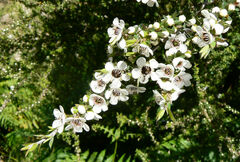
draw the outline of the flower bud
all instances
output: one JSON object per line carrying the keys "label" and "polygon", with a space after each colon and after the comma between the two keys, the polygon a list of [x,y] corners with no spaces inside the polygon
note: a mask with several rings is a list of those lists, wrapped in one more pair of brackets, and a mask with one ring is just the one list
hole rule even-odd
{"label": "flower bud", "polygon": [[158,34],[156,32],[152,32],[148,35],[150,35],[152,40],[156,40],[158,38]]}
{"label": "flower bud", "polygon": [[196,19],[194,18],[190,19],[189,21],[192,25],[196,24]]}
{"label": "flower bud", "polygon": [[81,114],[85,114],[86,112],[86,110],[84,106],[83,105],[79,105],[78,108],[78,112]]}
{"label": "flower bud", "polygon": [[128,34],[133,34],[135,31],[135,27],[129,27],[128,29],[128,31],[129,29]]}
{"label": "flower bud", "polygon": [[164,34],[164,38],[168,37],[169,36],[169,32],[167,31],[163,31],[162,33]]}
{"label": "flower bud", "polygon": [[234,11],[235,9],[235,5],[233,4],[229,4],[228,9],[230,11]]}
{"label": "flower bud", "polygon": [[184,22],[186,21],[186,17],[184,15],[180,15],[179,17],[179,21]]}
{"label": "flower bud", "polygon": [[225,9],[221,9],[220,11],[220,15],[223,17],[227,17],[228,15],[228,11]]}
{"label": "flower bud", "polygon": [[89,96],[85,95],[83,97],[83,102],[88,102],[88,97]]}
{"label": "flower bud", "polygon": [[156,21],[153,25],[153,26],[155,29],[159,29],[160,28],[160,24],[157,22]]}
{"label": "flower bud", "polygon": [[169,26],[173,26],[174,24],[174,19],[169,16],[167,18],[167,23]]}
{"label": "flower bud", "polygon": [[220,12],[220,8],[219,7],[215,7],[212,9],[212,13],[216,13]]}

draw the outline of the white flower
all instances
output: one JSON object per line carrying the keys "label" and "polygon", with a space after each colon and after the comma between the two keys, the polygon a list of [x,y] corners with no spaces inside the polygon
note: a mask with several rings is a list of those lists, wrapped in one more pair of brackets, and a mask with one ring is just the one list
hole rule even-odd
{"label": "white flower", "polygon": [[158,38],[158,34],[157,33],[153,31],[154,32],[149,33],[149,35],[150,35],[152,40],[156,40]]}
{"label": "white flower", "polygon": [[153,26],[155,29],[159,29],[160,27],[160,26],[159,22],[155,22],[153,25]]}
{"label": "white flower", "polygon": [[212,13],[216,13],[220,12],[220,8],[219,7],[215,7],[212,9]]}
{"label": "white flower", "polygon": [[107,83],[102,80],[104,79],[101,79],[97,80],[92,80],[90,84],[90,86],[93,92],[98,93],[98,94],[103,92],[105,89],[107,84],[105,84]]}
{"label": "white flower", "polygon": [[143,30],[140,30],[139,33],[142,37],[145,37],[145,34]]}
{"label": "white flower", "polygon": [[93,111],[98,114],[99,113],[102,111],[107,111],[108,109],[107,103],[106,102],[104,98],[100,96],[95,94],[91,94],[89,100],[89,105],[93,107]]}
{"label": "white flower", "polygon": [[67,126],[66,126],[65,130],[68,130],[73,129],[74,134],[75,133],[79,133],[83,132],[83,129],[88,132],[90,130],[89,126],[85,123],[86,121],[85,119],[80,117],[79,118],[75,118],[71,117],[66,119],[66,120],[71,123]]}
{"label": "white flower", "polygon": [[160,69],[156,71],[156,72],[160,78],[157,82],[161,89],[162,88],[164,90],[169,91],[173,89],[174,87],[172,83],[171,82],[171,78],[173,77],[174,73],[174,67],[170,64],[167,65],[160,63],[159,66]]}
{"label": "white flower", "polygon": [[54,109],[53,113],[56,119],[54,120],[52,124],[52,128],[56,128],[58,132],[58,133],[62,133],[64,128],[64,125],[66,121],[65,118],[66,118],[63,107],[61,106],[59,106],[60,112],[58,109]]}
{"label": "white flower", "polygon": [[172,79],[172,83],[179,88],[182,88],[184,86],[190,86],[191,84],[190,79],[192,79],[192,77],[189,73],[181,72],[173,78]]}
{"label": "white flower", "polygon": [[153,52],[150,48],[150,47],[144,44],[138,44],[137,46],[133,48],[133,52],[137,52],[145,56],[145,57],[149,57],[151,53],[152,56],[153,54]]}
{"label": "white flower", "polygon": [[136,94],[140,93],[144,93],[146,90],[146,88],[144,87],[139,87],[132,85],[127,85],[126,88],[129,94],[131,94],[138,93]]}
{"label": "white flower", "polygon": [[93,119],[97,120],[102,119],[102,117],[96,113],[92,111],[87,111],[85,115],[85,119],[88,120],[93,120]]}
{"label": "white flower", "polygon": [[156,72],[157,72],[159,77],[164,78],[169,78],[173,77],[174,73],[174,67],[170,64],[164,65],[166,64],[160,63],[159,66],[160,69],[157,70]]}
{"label": "white flower", "polygon": [[220,15],[223,17],[227,17],[228,15],[228,11],[225,9],[221,9],[220,11]]}
{"label": "white flower", "polygon": [[155,81],[159,78],[157,74],[156,73],[155,71],[154,73],[154,69],[158,68],[159,63],[154,59],[151,59],[148,63],[144,57],[141,57],[137,59],[136,63],[138,67],[139,68],[134,68],[132,71],[132,77],[135,79],[139,79],[139,82],[143,84],[146,84],[149,80],[150,76],[152,80]]}
{"label": "white flower", "polygon": [[132,26],[128,28],[128,34],[132,34],[135,33],[135,29],[136,31],[135,27]]}
{"label": "white flower", "polygon": [[114,44],[121,39],[122,35],[122,32],[125,25],[125,22],[122,20],[117,19],[119,18],[115,18],[113,21],[113,27],[108,28],[108,34],[110,38],[109,43],[113,44],[112,45]]}
{"label": "white flower", "polygon": [[107,72],[102,79],[105,83],[107,83],[111,81],[113,82],[111,84],[110,87],[116,86],[117,88],[120,87],[121,87],[121,80],[127,81],[131,80],[130,79],[129,75],[125,74],[124,72],[127,68],[127,64],[123,61],[119,61],[117,64],[117,66],[114,66],[112,62],[108,62],[105,64],[105,68]]}
{"label": "white flower", "polygon": [[171,16],[167,16],[167,23],[169,26],[173,26],[174,24],[174,20]]}
{"label": "white flower", "polygon": [[115,88],[111,88],[111,89],[106,91],[105,93],[105,97],[106,99],[110,99],[110,104],[115,105],[119,102],[117,101],[122,101],[124,102],[128,100],[130,98],[126,95],[128,95],[128,91],[125,89]]}
{"label": "white flower", "polygon": [[165,45],[165,49],[170,49],[166,52],[167,56],[170,56],[178,52],[179,50],[181,53],[185,53],[187,51],[187,47],[184,43],[186,40],[187,39],[185,35],[181,33],[182,34],[177,35],[173,34],[171,36],[168,40]]}
{"label": "white flower", "polygon": [[173,90],[175,90],[172,94],[172,92],[167,95],[167,100],[173,101],[177,100],[180,94],[186,91],[184,89],[180,89],[176,88]]}
{"label": "white flower", "polygon": [[191,63],[187,60],[184,59],[180,57],[176,57],[178,58],[174,58],[172,62],[174,67],[174,68],[178,69],[182,71],[186,71],[185,70],[186,67],[188,69],[192,67]]}
{"label": "white flower", "polygon": [[160,107],[165,107],[166,100],[164,98],[157,90],[153,90],[155,100],[158,105],[160,105]]}
{"label": "white flower", "polygon": [[229,4],[228,9],[230,11],[234,11],[235,9],[235,5],[233,4]]}
{"label": "white flower", "polygon": [[189,21],[191,24],[192,25],[196,24],[196,19],[194,18],[190,19]]}
{"label": "white flower", "polygon": [[179,17],[179,21],[184,22],[186,21],[186,17],[184,15],[180,15]]}
{"label": "white flower", "polygon": [[[142,3],[146,4],[150,7],[153,7],[155,3],[156,7],[159,7],[159,5],[157,1],[158,0],[142,0]],[[136,0],[139,2],[140,2],[140,0]]]}
{"label": "white flower", "polygon": [[200,48],[201,48],[212,43],[215,39],[210,32],[203,29],[199,26],[196,27],[196,30],[197,34],[199,35],[193,38],[193,43],[197,44]]}

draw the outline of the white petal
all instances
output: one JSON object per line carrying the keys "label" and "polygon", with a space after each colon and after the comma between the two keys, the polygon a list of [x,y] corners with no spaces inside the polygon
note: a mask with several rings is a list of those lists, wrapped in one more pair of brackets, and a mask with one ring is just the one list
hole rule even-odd
{"label": "white petal", "polygon": [[129,81],[130,80],[130,76],[127,74],[123,74],[122,76],[122,80],[127,81]]}
{"label": "white petal", "polygon": [[181,52],[182,53],[186,53],[187,51],[187,46],[184,44],[180,44],[179,48]]}
{"label": "white petal", "polygon": [[116,16],[116,18],[114,18],[113,23],[114,26],[118,26],[119,24],[119,20]]}
{"label": "white petal", "polygon": [[60,126],[58,129],[58,133],[61,134],[62,133],[64,129],[64,125]]}
{"label": "white petal", "polygon": [[81,114],[85,114],[86,112],[86,110],[84,106],[83,105],[79,105],[78,108],[79,113]]}
{"label": "white petal", "polygon": [[126,70],[127,69],[127,65],[126,62],[122,61],[120,61],[117,63],[117,67],[121,70]]}
{"label": "white petal", "polygon": [[121,81],[118,79],[114,79],[112,83],[110,85],[111,88],[120,88],[121,86]]}
{"label": "white petal", "polygon": [[94,106],[93,109],[94,112],[97,113],[97,114],[101,112],[101,108],[98,106]]}
{"label": "white petal", "polygon": [[130,98],[127,96],[121,95],[120,98],[120,100],[124,102],[128,100]]}
{"label": "white petal", "polygon": [[112,62],[107,62],[105,65],[105,69],[108,71],[112,71],[114,68],[114,66]]}
{"label": "white petal", "polygon": [[62,113],[57,109],[54,109],[53,113],[55,117],[55,118],[59,118],[60,117]]}
{"label": "white petal", "polygon": [[52,127],[55,128],[56,128],[62,125],[62,122],[59,120],[54,120],[52,124]]}
{"label": "white petal", "polygon": [[113,28],[108,28],[107,32],[108,32],[109,37],[112,37],[114,34],[114,32]]}
{"label": "white petal", "polygon": [[164,48],[167,49],[169,49],[173,47],[173,45],[171,41],[169,39],[166,43]]}
{"label": "white petal", "polygon": [[152,72],[151,74],[151,78],[153,81],[157,81],[160,77],[159,76],[156,72]]}
{"label": "white petal", "polygon": [[112,96],[110,100],[110,104],[115,105],[118,103],[118,98],[113,96]]}
{"label": "white petal", "polygon": [[72,125],[67,125],[65,128],[66,132],[67,131],[73,128]]}
{"label": "white petal", "polygon": [[187,38],[186,38],[185,34],[179,34],[179,36],[178,34],[176,38],[182,42],[185,42]]}
{"label": "white petal", "polygon": [[84,123],[83,125],[83,129],[88,132],[90,129],[88,125]]}
{"label": "white petal", "polygon": [[154,69],[158,68],[159,64],[155,59],[152,59],[148,62],[150,63],[150,67]]}
{"label": "white petal", "polygon": [[105,98],[108,99],[109,99],[111,95],[111,91],[107,90],[105,93]]}
{"label": "white petal", "polygon": [[141,75],[140,78],[139,82],[143,84],[144,84],[148,83],[150,75],[146,75],[145,77],[145,75]]}
{"label": "white petal", "polygon": [[141,57],[137,59],[136,63],[138,67],[141,67],[145,65],[146,63],[146,59],[143,57]]}
{"label": "white petal", "polygon": [[118,44],[120,49],[125,49],[126,47],[126,42],[123,38],[119,43],[120,44]]}
{"label": "white petal", "polygon": [[141,74],[141,70],[137,68],[136,68],[132,70],[132,76],[134,79],[138,79],[139,78]]}
{"label": "white petal", "polygon": [[90,120],[94,119],[94,113],[89,111],[85,114],[85,118],[86,120]]}

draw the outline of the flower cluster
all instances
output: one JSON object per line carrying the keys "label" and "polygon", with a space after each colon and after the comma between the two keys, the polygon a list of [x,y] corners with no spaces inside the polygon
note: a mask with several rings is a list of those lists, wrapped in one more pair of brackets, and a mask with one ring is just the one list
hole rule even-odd
{"label": "flower cluster", "polygon": [[[198,51],[202,57],[206,57],[213,48],[220,46],[227,46],[228,44],[222,36],[222,34],[226,33],[230,28],[232,21],[226,9],[222,9],[217,6],[210,10],[205,9],[201,11],[202,18],[192,18],[188,20],[183,14],[177,17],[168,15],[158,22],[148,25],[137,25],[126,28],[123,20],[115,18],[112,25],[107,31],[110,38],[108,48],[109,57],[113,60],[106,63],[104,68],[95,72],[94,78],[90,83],[91,92],[87,93],[83,98],[81,103],[71,108],[72,115],[67,118],[61,105],[59,110],[55,108],[54,112],[55,119],[52,125],[53,134],[42,137],[47,141],[57,133],[62,133],[64,129],[68,130],[72,129],[75,133],[87,131],[91,128],[85,122],[91,120],[97,120],[101,119],[100,113],[108,110],[109,105],[115,105],[121,102],[126,102],[132,94],[144,93],[146,90],[145,86],[152,80],[159,89],[153,90],[153,95],[157,104],[160,106],[160,109],[165,111],[173,101],[177,100],[180,94],[186,91],[184,88],[190,86],[192,77],[191,74],[185,72],[193,66],[188,59],[192,58],[192,53]],[[158,4],[156,0],[136,0],[146,4],[151,7]],[[236,4],[229,4],[228,10],[231,11],[235,10],[235,6],[240,6],[240,2],[237,0]],[[116,60],[115,54],[119,55],[119,51],[122,51],[121,60]],[[166,49],[164,53],[157,51],[158,48]]]}

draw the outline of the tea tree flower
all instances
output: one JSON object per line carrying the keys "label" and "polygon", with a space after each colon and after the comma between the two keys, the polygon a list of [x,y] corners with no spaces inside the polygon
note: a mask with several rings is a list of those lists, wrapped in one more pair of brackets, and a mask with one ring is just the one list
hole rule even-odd
{"label": "tea tree flower", "polygon": [[187,60],[184,59],[180,57],[176,57],[178,58],[174,58],[172,62],[175,69],[178,69],[182,71],[185,71],[185,67],[186,68],[188,69],[192,67],[191,63]]}
{"label": "tea tree flower", "polygon": [[108,109],[107,103],[106,102],[104,98],[100,96],[95,94],[91,94],[89,100],[89,105],[93,107],[93,111],[98,114],[99,113],[102,111],[107,111]]}
{"label": "tea tree flower", "polygon": [[67,126],[66,126],[65,130],[68,130],[73,129],[74,134],[75,133],[79,133],[83,132],[83,129],[88,132],[90,130],[89,126],[85,123],[87,121],[83,118],[79,117],[77,118],[72,117],[65,119],[69,122],[71,123]]}
{"label": "tea tree flower", "polygon": [[166,102],[166,101],[162,95],[156,90],[153,90],[154,96],[156,102],[160,107],[164,107]]}
{"label": "tea tree flower", "polygon": [[54,109],[53,113],[56,119],[54,120],[52,124],[52,128],[56,128],[58,132],[58,133],[62,133],[64,129],[64,125],[66,121],[65,119],[66,119],[65,113],[63,107],[61,106],[59,106],[60,112],[58,109]]}
{"label": "tea tree flower", "polygon": [[193,43],[197,44],[200,48],[201,48],[212,43],[214,40],[215,39],[210,32],[205,30],[199,26],[197,26],[196,29],[197,35],[199,35],[193,38]]}
{"label": "tea tree flower", "polygon": [[228,11],[225,9],[221,9],[220,11],[220,15],[223,17],[227,17],[228,15]]}
{"label": "tea tree flower", "polygon": [[178,52],[179,50],[181,53],[185,53],[187,50],[187,46],[183,43],[185,42],[187,38],[186,38],[185,34],[181,34],[183,33],[176,35],[177,34],[172,34],[171,36],[165,44],[165,49],[169,49],[166,51],[166,55],[169,56],[170,56]]}
{"label": "tea tree flower", "polygon": [[174,73],[174,67],[170,64],[164,65],[166,64],[160,63],[159,66],[160,69],[156,71],[159,77],[165,78],[169,78],[173,77]]}
{"label": "tea tree flower", "polygon": [[106,91],[105,93],[105,97],[106,99],[110,99],[110,104],[115,105],[119,102],[117,101],[122,101],[124,102],[128,100],[129,99],[128,95],[128,91],[126,89],[116,88],[111,88],[111,89]]}
{"label": "tea tree flower", "polygon": [[144,57],[141,57],[137,59],[136,63],[138,67],[139,68],[134,68],[132,71],[132,77],[135,79],[139,79],[139,82],[143,84],[146,84],[149,80],[150,77],[153,81],[155,81],[159,78],[157,74],[155,74],[157,73],[153,71],[157,68],[158,68],[159,63],[154,59],[151,59],[148,63]]}
{"label": "tea tree flower", "polygon": [[120,40],[122,36],[122,32],[125,25],[125,22],[122,20],[117,19],[119,18],[115,18],[113,21],[113,27],[108,28],[108,34],[110,38],[109,43],[111,43],[113,45],[118,41]]}
{"label": "tea tree flower", "polygon": [[172,80],[172,83],[179,88],[182,88],[183,86],[187,86],[186,87],[191,85],[190,79],[192,79],[192,76],[189,74],[184,72],[180,72],[179,74],[175,76]]}
{"label": "tea tree flower", "polygon": [[133,48],[133,52],[137,52],[145,56],[145,57],[149,57],[151,53],[152,56],[153,54],[153,52],[150,48],[150,47],[144,44],[138,44],[137,46]]}
{"label": "tea tree flower", "polygon": [[154,32],[149,33],[149,36],[151,36],[151,40],[156,40],[158,37],[157,33],[153,31]]}
{"label": "tea tree flower", "polygon": [[103,80],[103,81],[107,82],[112,81],[113,83],[109,86],[113,86],[113,84],[117,86],[118,87],[122,86],[121,85],[121,80],[127,81],[131,78],[126,74],[124,72],[127,68],[127,64],[123,61],[119,61],[117,64],[117,66],[113,66],[115,65],[111,62],[107,62],[105,65],[105,68],[107,72],[108,73],[104,75]]}
{"label": "tea tree flower", "polygon": [[175,22],[174,23],[174,19],[170,16],[168,14],[167,19],[167,23],[169,26],[173,26]]}
{"label": "tea tree flower", "polygon": [[131,94],[138,93],[136,94],[140,93],[144,93],[146,90],[146,88],[144,87],[139,87],[132,85],[127,85],[126,88],[129,94]]}

